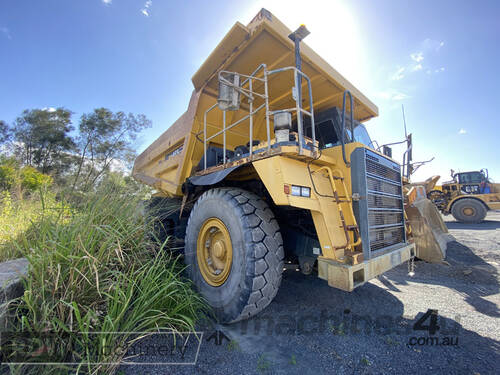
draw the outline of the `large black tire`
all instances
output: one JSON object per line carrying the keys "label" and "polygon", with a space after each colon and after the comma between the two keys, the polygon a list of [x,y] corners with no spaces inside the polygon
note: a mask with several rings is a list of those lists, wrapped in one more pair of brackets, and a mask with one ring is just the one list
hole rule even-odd
{"label": "large black tire", "polygon": [[[219,323],[230,323],[249,318],[263,310],[275,297],[281,282],[284,255],[282,239],[278,224],[271,210],[263,199],[254,194],[244,190],[235,188],[215,188],[204,193],[196,202],[190,214],[187,227],[185,241],[185,260],[190,277],[199,291],[212,307]],[[229,233],[232,245],[232,262],[230,272],[225,282],[219,286],[211,286],[203,277],[198,264],[197,255],[197,244],[199,232],[206,220],[211,218],[216,218],[223,222]]]}
{"label": "large black tire", "polygon": [[479,223],[483,221],[486,216],[487,212],[486,208],[481,202],[476,199],[468,198],[462,198],[455,202],[452,207],[451,212],[454,218],[458,221],[465,223]]}

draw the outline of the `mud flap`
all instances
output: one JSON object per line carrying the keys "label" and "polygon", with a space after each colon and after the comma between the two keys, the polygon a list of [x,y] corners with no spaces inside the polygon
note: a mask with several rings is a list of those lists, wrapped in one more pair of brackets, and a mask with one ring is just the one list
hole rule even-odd
{"label": "mud flap", "polygon": [[411,234],[416,246],[416,256],[421,259],[431,263],[440,263],[445,259],[446,253],[447,243],[454,240],[449,233],[440,213],[434,204],[428,198],[420,197],[405,207],[406,214],[411,228]]}

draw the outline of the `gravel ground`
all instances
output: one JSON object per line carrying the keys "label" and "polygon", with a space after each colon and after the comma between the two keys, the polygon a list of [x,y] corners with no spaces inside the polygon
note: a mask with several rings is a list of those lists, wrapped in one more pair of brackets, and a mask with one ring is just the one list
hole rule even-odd
{"label": "gravel ground", "polygon": [[[122,366],[121,370],[127,374],[232,374],[240,373],[311,374],[326,373],[349,374],[390,374],[413,373],[484,374],[499,373],[500,363],[500,302],[498,270],[500,263],[500,211],[488,214],[487,222],[477,225],[458,224],[451,216],[444,219],[456,241],[449,243],[447,251],[447,265],[417,262],[414,276],[410,277],[405,263],[350,293],[344,292],[328,287],[327,283],[313,275],[306,276],[292,270],[285,271],[278,297],[259,316],[247,322],[221,327],[199,327],[204,333],[195,365]],[[438,310],[437,324],[440,329],[433,335],[424,330],[413,330],[413,326],[429,309]],[[158,362],[169,361],[194,361],[198,347],[195,339],[189,339],[184,359],[177,353],[144,359]],[[207,340],[218,328],[227,337],[218,342],[214,338]],[[429,324],[430,318],[422,324]]]}

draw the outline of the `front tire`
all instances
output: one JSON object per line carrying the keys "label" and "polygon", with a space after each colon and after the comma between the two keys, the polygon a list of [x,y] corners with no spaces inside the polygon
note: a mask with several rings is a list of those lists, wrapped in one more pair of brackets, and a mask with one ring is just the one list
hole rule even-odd
{"label": "front tire", "polygon": [[452,207],[451,212],[454,218],[458,221],[465,223],[479,223],[483,221],[486,216],[487,211],[483,204],[479,201],[475,199],[467,198],[463,198],[454,203]]}
{"label": "front tire", "polygon": [[185,237],[185,260],[190,277],[199,291],[212,307],[219,323],[230,323],[249,318],[263,310],[274,298],[281,282],[284,255],[282,238],[277,221],[266,202],[254,194],[244,190],[235,188],[216,188],[205,192],[197,201],[190,214]]}

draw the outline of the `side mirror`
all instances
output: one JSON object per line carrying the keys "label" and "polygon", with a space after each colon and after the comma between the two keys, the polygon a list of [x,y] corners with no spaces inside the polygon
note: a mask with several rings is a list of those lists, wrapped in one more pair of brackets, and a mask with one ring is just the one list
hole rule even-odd
{"label": "side mirror", "polygon": [[392,148],[388,146],[385,146],[384,144],[383,149],[383,153],[384,155],[390,157],[388,158],[392,158]]}

